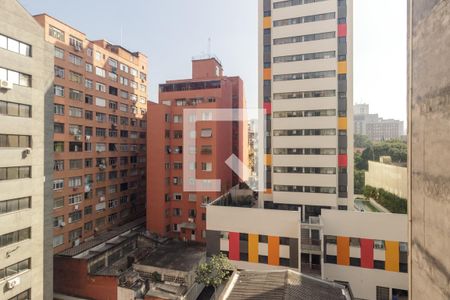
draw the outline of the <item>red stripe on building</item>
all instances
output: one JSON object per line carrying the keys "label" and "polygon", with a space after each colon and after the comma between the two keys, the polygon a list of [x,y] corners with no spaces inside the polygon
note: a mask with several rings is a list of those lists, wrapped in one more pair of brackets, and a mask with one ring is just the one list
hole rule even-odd
{"label": "red stripe on building", "polygon": [[338,156],[338,166],[341,167],[347,167],[348,160],[347,159],[347,155],[345,154],[341,154],[339,155]]}
{"label": "red stripe on building", "polygon": [[240,234],[235,232],[229,232],[229,237],[228,235],[229,241],[229,259],[239,261],[240,259]]}
{"label": "red stripe on building", "polygon": [[271,114],[271,103],[267,102],[266,101],[263,105],[264,110],[265,108],[265,113],[266,115]]}
{"label": "red stripe on building", "polygon": [[370,239],[365,239],[361,238],[360,240],[361,258],[361,267],[366,268],[373,269],[374,267],[374,241]]}
{"label": "red stripe on building", "polygon": [[346,37],[347,35],[347,24],[339,24],[338,27],[338,37]]}

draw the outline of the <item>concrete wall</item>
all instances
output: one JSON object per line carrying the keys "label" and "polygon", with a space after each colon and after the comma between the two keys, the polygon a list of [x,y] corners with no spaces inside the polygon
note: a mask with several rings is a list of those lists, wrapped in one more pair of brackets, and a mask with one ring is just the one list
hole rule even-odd
{"label": "concrete wall", "polygon": [[[25,148],[0,148],[0,167],[17,166],[31,166],[32,170],[31,178],[27,179],[7,180],[0,182],[0,201],[31,196],[32,208],[0,215],[0,235],[29,227],[31,227],[31,239],[2,248],[0,252],[0,269],[31,257],[31,270],[17,276],[21,278],[21,283],[13,289],[7,289],[5,280],[1,284],[0,299],[8,299],[30,288],[32,300],[52,299],[53,295],[52,275],[53,269],[51,249],[51,220],[52,202],[51,198],[52,154],[51,138],[53,131],[53,125],[51,118],[53,111],[53,89],[52,85],[53,75],[53,48],[44,41],[44,33],[41,27],[17,1],[13,0],[0,1],[0,34],[13,38],[21,42],[31,45],[32,49],[31,57],[0,48],[0,67],[9,69],[31,75],[32,79],[31,87],[14,85],[12,90],[0,90],[0,100],[30,105],[32,110],[32,118],[0,116],[0,134],[11,134],[28,135],[32,137],[32,146],[30,155],[23,157],[22,153]],[[8,257],[5,252],[11,252]]]}
{"label": "concrete wall", "polygon": [[383,189],[402,198],[407,199],[407,168],[393,165],[385,164],[379,162],[369,161],[369,171],[365,173],[365,184],[374,187]]}
{"label": "concrete wall", "polygon": [[409,0],[409,101],[408,106],[409,110],[410,174],[410,207],[411,263],[411,299],[450,299],[450,257],[447,253],[450,246],[450,224],[449,220],[450,210],[449,186],[450,178],[448,170],[450,155],[449,115],[450,111],[450,53],[448,45],[450,38],[450,2],[445,0]]}

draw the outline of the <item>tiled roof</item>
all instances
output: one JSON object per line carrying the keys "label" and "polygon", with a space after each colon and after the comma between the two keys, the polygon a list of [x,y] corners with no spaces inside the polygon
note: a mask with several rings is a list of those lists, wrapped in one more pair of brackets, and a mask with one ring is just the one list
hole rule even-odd
{"label": "tiled roof", "polygon": [[140,226],[144,225],[146,221],[145,217],[138,219],[126,224],[116,228],[114,228],[107,232],[101,234],[97,236],[93,239],[59,253],[57,255],[61,256],[65,256],[72,257],[77,255],[99,245],[106,242],[111,239],[130,230]]}
{"label": "tiled roof", "polygon": [[[234,274],[231,280],[231,286],[223,292],[225,293],[231,289],[227,300],[258,299],[285,300],[351,300],[348,292],[344,286],[311,277],[296,272],[290,271],[241,271]],[[233,281],[234,275],[238,277]]]}

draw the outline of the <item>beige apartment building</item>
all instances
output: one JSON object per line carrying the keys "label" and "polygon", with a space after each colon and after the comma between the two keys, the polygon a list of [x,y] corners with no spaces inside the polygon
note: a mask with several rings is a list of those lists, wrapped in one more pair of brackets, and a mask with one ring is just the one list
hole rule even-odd
{"label": "beige apartment building", "polygon": [[113,227],[118,226],[145,214],[146,134],[147,86],[147,57],[139,52],[132,52],[119,45],[114,45],[104,40],[90,41],[84,33],[46,14],[36,15],[35,19],[44,29],[45,39],[53,45],[54,82],[53,147],[55,154],[53,164],[53,251],[57,253],[91,239],[96,235]]}
{"label": "beige apartment building", "polygon": [[353,179],[352,62],[352,1],[337,0],[303,1],[290,0],[286,1],[259,0],[259,64],[260,88],[259,106],[266,109],[267,136],[265,153],[266,177],[266,192],[262,194],[260,206],[277,209],[300,210],[305,221],[311,216],[319,216],[321,208],[346,209],[353,206]]}
{"label": "beige apartment building", "polygon": [[53,48],[44,39],[44,33],[41,27],[25,9],[15,0],[0,1],[0,288],[0,299],[30,299],[35,300],[52,299],[53,291],[52,277],[53,271],[51,239],[51,196],[52,164],[53,154],[51,142],[53,129],[52,122],[53,74],[52,58]]}

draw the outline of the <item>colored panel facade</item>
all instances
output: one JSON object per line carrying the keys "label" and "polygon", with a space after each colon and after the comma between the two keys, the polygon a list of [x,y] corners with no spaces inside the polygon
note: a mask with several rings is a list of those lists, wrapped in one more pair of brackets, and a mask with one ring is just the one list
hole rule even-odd
{"label": "colored panel facade", "polygon": [[272,107],[270,102],[266,102],[265,104],[264,102],[263,108],[265,109],[265,113],[266,115],[270,115],[272,111]]}
{"label": "colored panel facade", "polygon": [[268,237],[268,264],[278,266],[279,264],[279,257],[280,253],[279,247],[280,249],[280,244],[279,237],[269,236]]}
{"label": "colored panel facade", "polygon": [[228,235],[229,241],[229,259],[232,260],[240,260],[240,234],[235,232],[229,232],[229,237]]}
{"label": "colored panel facade", "polygon": [[266,16],[265,18],[264,16],[263,23],[263,28],[266,29],[271,28],[271,24],[272,20],[270,16]]}
{"label": "colored panel facade", "polygon": [[347,167],[348,159],[347,160],[347,155],[345,154],[341,154],[339,155],[338,156],[338,166],[341,167]]}
{"label": "colored panel facade", "polygon": [[347,62],[345,61],[342,61],[338,62],[338,74],[347,74]]}
{"label": "colored panel facade", "polygon": [[399,242],[393,241],[385,241],[385,269],[386,271],[399,272],[399,255],[400,257],[399,250]]}
{"label": "colored panel facade", "polygon": [[258,234],[248,234],[248,260],[249,262],[258,263],[258,249],[259,243],[258,238],[259,238]]}
{"label": "colored panel facade", "polygon": [[272,165],[272,156],[271,154],[267,154],[265,155],[265,159],[264,161],[265,165],[270,165],[268,166]]}
{"label": "colored panel facade", "polygon": [[361,267],[366,268],[370,268],[370,269],[374,268],[374,241],[370,239],[365,239],[361,238],[360,240],[361,254]]}
{"label": "colored panel facade", "polygon": [[347,118],[345,117],[340,117],[338,120],[338,129],[341,130],[346,130],[347,128]]}
{"label": "colored panel facade", "polygon": [[350,263],[350,238],[348,237],[337,237],[337,264],[342,265],[349,265]]}
{"label": "colored panel facade", "polygon": [[343,37],[347,36],[347,24],[339,24],[338,27],[338,37]]}
{"label": "colored panel facade", "polygon": [[263,74],[264,81],[265,80],[271,80],[271,74],[272,76],[271,68],[265,68]]}

